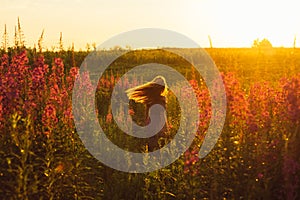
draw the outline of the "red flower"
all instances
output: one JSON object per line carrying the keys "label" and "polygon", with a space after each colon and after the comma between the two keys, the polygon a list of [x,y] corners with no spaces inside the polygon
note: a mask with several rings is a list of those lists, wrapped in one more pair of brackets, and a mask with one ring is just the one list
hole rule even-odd
{"label": "red flower", "polygon": [[112,114],[110,113],[108,113],[106,117],[106,123],[111,123],[112,121]]}
{"label": "red flower", "polygon": [[135,113],[133,109],[129,109],[128,112],[129,115],[133,116]]}
{"label": "red flower", "polygon": [[261,173],[259,173],[257,177],[259,178],[257,179],[261,179],[265,176]]}
{"label": "red flower", "polygon": [[56,124],[57,124],[58,120],[56,112],[56,108],[52,105],[51,104],[47,104],[44,110],[42,117],[42,121],[44,126],[48,129],[53,130],[51,129],[55,128]]}

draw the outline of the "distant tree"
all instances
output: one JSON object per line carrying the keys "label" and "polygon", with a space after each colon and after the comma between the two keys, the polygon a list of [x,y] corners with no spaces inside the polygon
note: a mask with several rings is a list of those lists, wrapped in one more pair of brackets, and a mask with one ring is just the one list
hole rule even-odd
{"label": "distant tree", "polygon": [[86,51],[89,52],[90,52],[91,48],[91,46],[88,42],[86,45]]}
{"label": "distant tree", "polygon": [[259,39],[256,39],[253,41],[252,48],[256,48],[259,47]]}
{"label": "distant tree", "polygon": [[252,47],[255,48],[272,48],[272,44],[271,43],[268,39],[264,38],[264,39],[260,41],[259,39],[254,40]]}
{"label": "distant tree", "polygon": [[123,48],[121,46],[117,45],[109,49],[116,51],[122,50]]}
{"label": "distant tree", "polygon": [[264,38],[260,43],[260,46],[263,47],[272,47],[272,45],[270,41]]}
{"label": "distant tree", "polygon": [[125,49],[130,50],[133,48],[129,45],[127,45],[126,44]]}
{"label": "distant tree", "polygon": [[92,46],[95,52],[97,50],[97,46],[95,42],[94,43],[93,41]]}

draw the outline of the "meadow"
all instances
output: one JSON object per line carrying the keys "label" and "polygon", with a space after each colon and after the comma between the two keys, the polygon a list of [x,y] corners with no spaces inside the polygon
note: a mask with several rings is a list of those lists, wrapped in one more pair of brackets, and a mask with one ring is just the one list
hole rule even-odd
{"label": "meadow", "polygon": [[[203,159],[198,159],[198,151],[207,130],[211,114],[211,108],[209,92],[201,76],[185,60],[163,53],[159,50],[137,50],[112,64],[98,82],[98,88],[95,96],[99,122],[108,137],[116,144],[131,151],[140,151],[140,142],[121,133],[114,121],[119,119],[111,114],[110,101],[112,89],[124,73],[133,67],[144,63],[155,62],[170,66],[179,71],[188,80],[196,95],[198,101],[200,122],[193,144],[177,161],[162,169],[153,172],[138,174],[121,172],[110,168],[99,162],[86,150],[75,129],[72,112],[72,92],[74,81],[83,60],[90,52],[69,50],[51,51],[42,51],[20,47],[1,49],[0,74],[0,198],[5,199],[162,199],[300,199],[300,48],[236,48],[226,49],[210,48],[206,50],[221,72],[227,94],[227,117],[221,136],[211,152]],[[170,95],[167,104],[167,117],[170,124],[170,132],[174,132],[178,129],[179,103],[174,95]],[[83,90],[87,90],[91,85],[90,77],[95,74],[81,73],[80,82]],[[130,80],[125,80],[121,84],[131,87],[144,82],[138,76]],[[186,54],[191,57],[195,56],[193,49],[186,49]],[[98,53],[110,55],[122,48]],[[181,94],[183,98],[188,98],[188,94],[183,91]],[[136,105],[134,112],[142,108]],[[124,115],[120,109],[117,116]]]}

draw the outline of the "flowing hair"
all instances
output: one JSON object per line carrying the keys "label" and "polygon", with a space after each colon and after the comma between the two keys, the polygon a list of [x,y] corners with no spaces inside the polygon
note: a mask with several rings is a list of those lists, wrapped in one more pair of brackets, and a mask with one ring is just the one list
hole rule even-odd
{"label": "flowing hair", "polygon": [[166,97],[168,89],[165,78],[162,76],[157,76],[151,81],[146,83],[127,90],[126,91],[127,95],[130,100],[133,100],[138,103],[142,103],[148,105],[154,104],[160,101]]}

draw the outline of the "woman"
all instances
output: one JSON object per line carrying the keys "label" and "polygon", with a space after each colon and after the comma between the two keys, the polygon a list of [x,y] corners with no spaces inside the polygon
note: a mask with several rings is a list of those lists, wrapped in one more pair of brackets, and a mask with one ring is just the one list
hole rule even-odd
{"label": "woman", "polygon": [[[167,127],[166,106],[166,96],[168,92],[168,89],[165,78],[162,76],[157,76],[151,81],[144,84],[127,90],[126,92],[129,99],[136,103],[144,104],[145,108],[145,117],[142,124],[145,125],[149,125],[151,122],[151,118],[153,123],[152,126],[163,127],[157,134],[151,137],[147,138],[147,146],[146,151],[152,151],[159,148],[163,145],[159,139],[165,136],[167,131]],[[165,109],[159,109],[152,113],[150,111],[151,106],[156,104],[160,105]],[[139,113],[135,112],[136,115],[141,114]],[[138,121],[139,119],[135,120]],[[152,130],[154,129],[149,129]]]}

